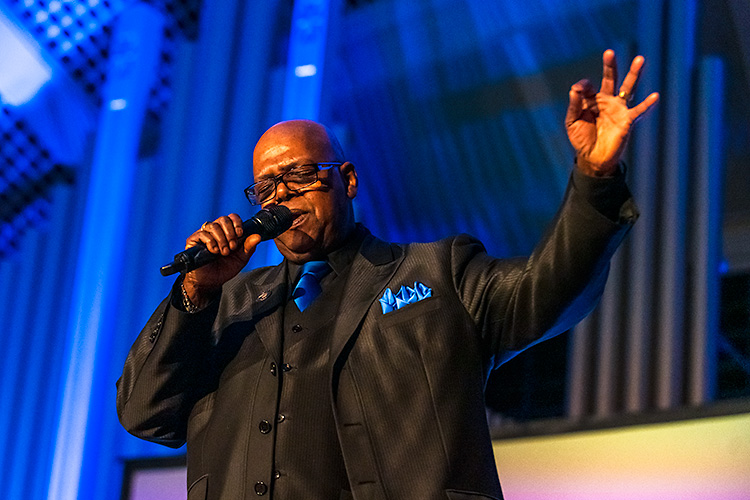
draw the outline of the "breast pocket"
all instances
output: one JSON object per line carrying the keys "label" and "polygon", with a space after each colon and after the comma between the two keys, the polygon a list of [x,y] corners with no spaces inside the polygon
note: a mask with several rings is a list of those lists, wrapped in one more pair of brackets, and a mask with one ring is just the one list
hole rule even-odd
{"label": "breast pocket", "polygon": [[411,304],[404,305],[401,308],[382,315],[378,320],[378,324],[384,329],[402,322],[409,321],[424,315],[429,314],[441,308],[442,302],[439,296],[432,296]]}

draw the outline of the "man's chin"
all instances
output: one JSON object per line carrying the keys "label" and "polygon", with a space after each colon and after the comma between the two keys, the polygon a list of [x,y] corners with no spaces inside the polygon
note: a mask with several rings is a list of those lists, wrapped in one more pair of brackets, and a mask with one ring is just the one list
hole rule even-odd
{"label": "man's chin", "polygon": [[282,236],[274,240],[275,244],[282,255],[289,260],[295,263],[302,263],[318,257],[319,250],[314,239],[302,231],[296,230],[290,230]]}

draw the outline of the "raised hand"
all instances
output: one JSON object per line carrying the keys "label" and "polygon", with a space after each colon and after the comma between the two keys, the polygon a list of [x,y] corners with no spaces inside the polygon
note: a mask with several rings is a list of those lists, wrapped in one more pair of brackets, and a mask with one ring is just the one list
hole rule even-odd
{"label": "raised hand", "polygon": [[219,218],[212,222],[206,222],[186,240],[186,250],[200,242],[204,244],[210,252],[223,256],[211,263],[185,274],[184,283],[185,289],[192,303],[199,307],[206,305],[220,290],[224,283],[238,274],[247,263],[261,240],[261,236],[257,234],[251,235],[241,243],[240,239],[242,235],[242,219],[236,214],[230,214]]}
{"label": "raised hand", "polygon": [[581,80],[573,85],[569,93],[570,101],[565,120],[568,137],[577,154],[577,166],[583,173],[593,176],[604,176],[613,174],[619,161],[634,123],[659,100],[659,93],[652,93],[636,106],[629,109],[628,105],[646,59],[641,56],[634,57],[629,71],[619,88],[616,90],[617,68],[614,51],[606,50],[603,55],[603,77],[598,94],[589,80]]}

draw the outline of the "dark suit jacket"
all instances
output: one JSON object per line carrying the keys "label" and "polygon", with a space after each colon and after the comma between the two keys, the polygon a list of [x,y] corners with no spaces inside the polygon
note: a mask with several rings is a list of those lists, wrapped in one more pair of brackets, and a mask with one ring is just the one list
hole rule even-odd
{"label": "dark suit jacket", "polygon": [[[615,222],[595,210],[576,189],[569,189],[562,207],[550,228],[529,259],[496,259],[487,255],[479,241],[463,235],[432,243],[396,245],[368,236],[354,261],[333,328],[330,352],[330,400],[323,403],[332,405],[347,472],[355,499],[502,499],[485,412],[483,392],[489,371],[527,347],[570,328],[593,308],[604,287],[609,260],[630,225]],[[191,316],[172,306],[169,297],[159,307],[131,349],[118,385],[117,409],[123,426],[136,436],[170,446],[188,445],[189,500],[255,498],[254,480],[247,472],[268,449],[248,449],[249,434],[258,430],[254,406],[278,395],[263,389],[271,363],[279,362],[282,308],[288,296],[285,261],[278,266],[242,273],[224,286],[220,301]],[[394,293],[403,285],[411,286],[418,281],[433,289],[431,297],[384,315],[378,300],[389,287]],[[621,211],[632,223],[636,212]]]}

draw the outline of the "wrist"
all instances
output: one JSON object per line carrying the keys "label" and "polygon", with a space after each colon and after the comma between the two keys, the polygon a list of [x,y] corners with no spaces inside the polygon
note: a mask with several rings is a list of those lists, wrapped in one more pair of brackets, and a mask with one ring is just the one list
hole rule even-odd
{"label": "wrist", "polygon": [[204,308],[219,295],[221,289],[207,289],[200,286],[186,276],[180,284],[180,288],[182,296],[182,302],[184,309],[188,312],[195,312]]}
{"label": "wrist", "polygon": [[580,155],[576,155],[574,162],[580,172],[591,177],[610,177],[616,175],[619,163],[617,162],[610,164],[604,164],[592,162]]}

